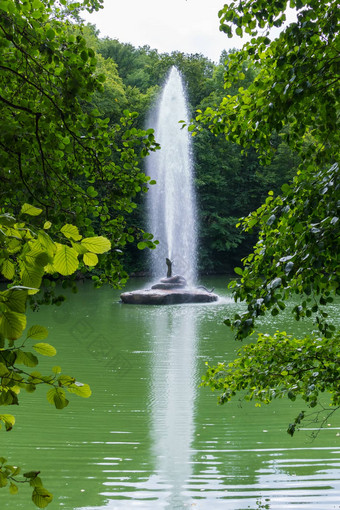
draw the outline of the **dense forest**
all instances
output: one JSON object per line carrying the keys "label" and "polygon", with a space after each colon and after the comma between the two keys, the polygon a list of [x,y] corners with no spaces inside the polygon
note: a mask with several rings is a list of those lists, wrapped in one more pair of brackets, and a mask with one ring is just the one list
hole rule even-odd
{"label": "dense forest", "polygon": [[[279,133],[272,133],[272,143],[277,149],[275,157],[268,165],[261,165],[254,148],[245,152],[236,144],[225,140],[223,135],[217,136],[205,129],[193,136],[193,145],[196,191],[199,215],[199,270],[201,274],[218,273],[232,273],[232,268],[252,249],[256,236],[246,236],[236,226],[240,217],[244,217],[261,205],[269,191],[279,192],[283,183],[290,181],[296,170],[298,159],[281,139]],[[190,112],[194,118],[196,111],[219,103],[226,94],[234,95],[239,87],[247,88],[257,74],[252,65],[244,66],[244,75],[240,77],[240,82],[225,90],[224,79],[229,57],[234,51],[222,52],[218,66],[201,54],[161,53],[147,46],[136,48],[130,44],[107,38],[100,38],[95,26],[87,25],[82,32],[88,43],[97,54],[101,69],[107,77],[102,94],[96,94],[94,98],[95,104],[103,117],[109,117],[111,123],[117,122],[125,108],[138,113],[135,123],[138,128],[147,128],[147,118],[171,67],[175,65],[181,72],[187,88]],[[147,254],[138,250],[135,243],[127,245],[125,255],[125,266],[130,274],[145,271]],[[139,206],[127,220],[132,229],[146,228],[145,201],[139,196]]]}

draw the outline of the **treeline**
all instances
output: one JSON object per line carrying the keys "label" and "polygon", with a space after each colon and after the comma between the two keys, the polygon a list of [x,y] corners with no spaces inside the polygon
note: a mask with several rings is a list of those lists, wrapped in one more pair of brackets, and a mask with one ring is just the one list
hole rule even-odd
{"label": "treeline", "polygon": [[[250,251],[255,241],[255,237],[245,236],[236,226],[239,218],[258,208],[264,201],[269,191],[279,192],[282,184],[290,180],[294,174],[298,163],[297,158],[282,141],[279,133],[273,133],[271,143],[277,149],[275,158],[266,166],[261,165],[254,150],[243,151],[238,145],[226,141],[223,135],[215,136],[208,130],[202,130],[193,138],[194,152],[195,179],[199,216],[199,270],[202,274],[232,272],[232,268]],[[247,88],[255,77],[255,69],[245,64],[238,83],[228,89],[224,89],[224,77],[231,52],[223,52],[218,66],[201,54],[161,53],[147,46],[137,48],[130,44],[107,38],[101,39],[94,26],[88,25],[83,30],[83,35],[97,55],[99,69],[106,77],[103,92],[94,96],[93,103],[103,117],[109,117],[111,125],[117,122],[125,109],[139,113],[135,120],[136,127],[146,127],[147,116],[165,80],[171,66],[175,65],[181,72],[187,86],[189,106],[193,117],[196,111],[217,105],[228,95],[234,95],[240,87]],[[128,245],[124,256],[127,269],[130,273],[146,270],[146,254],[139,251],[135,245]],[[133,230],[139,227],[146,228],[145,205],[141,197],[138,206],[127,220]]]}

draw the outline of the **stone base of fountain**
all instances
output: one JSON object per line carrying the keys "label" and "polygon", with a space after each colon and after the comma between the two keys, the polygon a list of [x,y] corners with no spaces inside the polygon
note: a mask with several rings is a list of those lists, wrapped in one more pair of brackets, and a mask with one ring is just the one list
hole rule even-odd
{"label": "stone base of fountain", "polygon": [[162,305],[172,304],[193,303],[204,303],[218,301],[218,296],[203,287],[197,288],[188,288],[185,278],[179,275],[175,275],[167,278],[163,278],[157,283],[152,286],[151,289],[139,290],[122,293],[120,297],[123,303],[132,304],[139,304]]}

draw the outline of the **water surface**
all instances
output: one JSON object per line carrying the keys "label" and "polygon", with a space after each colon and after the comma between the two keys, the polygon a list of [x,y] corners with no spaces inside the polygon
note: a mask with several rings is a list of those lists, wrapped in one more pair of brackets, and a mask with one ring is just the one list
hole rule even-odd
{"label": "water surface", "polygon": [[[221,302],[200,305],[148,306],[123,305],[119,301],[119,293],[108,288],[94,290],[90,284],[81,284],[78,295],[69,295],[66,304],[59,308],[46,308],[30,315],[30,324],[39,323],[49,327],[51,341],[58,349],[57,358],[43,360],[45,369],[60,364],[64,371],[91,385],[93,395],[89,400],[71,396],[71,404],[62,411],[55,410],[46,400],[46,391],[41,387],[34,395],[24,394],[15,413],[18,422],[11,433],[1,432],[2,445],[8,459],[22,463],[25,470],[40,469],[45,486],[54,493],[54,500],[48,508],[70,510],[160,509],[177,510],[187,509],[206,510],[282,509],[325,510],[340,508],[340,421],[337,414],[315,440],[311,440],[311,430],[300,431],[292,439],[286,432],[287,425],[305,405],[298,402],[279,401],[259,409],[252,403],[235,402],[222,406],[217,406],[217,395],[199,385],[207,361],[215,363],[233,358],[238,347],[222,320],[239,305],[232,302],[223,279],[207,279],[204,283],[222,296]],[[0,509],[26,509],[31,507],[28,489],[20,488],[20,495],[8,497],[5,488],[0,491]],[[269,319],[262,327],[272,331],[279,327],[290,331],[293,326],[296,333],[303,333],[304,323],[295,323],[287,313],[280,321]],[[145,282],[137,280],[129,282],[129,287],[144,286]],[[336,308],[334,304],[333,314],[337,322]]]}

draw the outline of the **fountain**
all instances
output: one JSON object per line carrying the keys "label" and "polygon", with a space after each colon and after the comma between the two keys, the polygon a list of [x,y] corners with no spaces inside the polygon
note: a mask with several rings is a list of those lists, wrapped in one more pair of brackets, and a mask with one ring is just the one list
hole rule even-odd
{"label": "fountain", "polygon": [[[149,289],[123,293],[120,297],[124,303],[145,304],[170,304],[188,302],[208,302],[217,300],[218,296],[203,287],[194,287],[197,269],[197,241],[196,212],[193,181],[193,167],[191,153],[190,135],[186,129],[182,129],[179,120],[190,122],[182,78],[178,70],[173,66],[162,91],[155,113],[149,121],[155,132],[156,140],[160,143],[161,149],[147,158],[147,174],[158,183],[148,191],[148,206],[149,230],[159,242],[157,249],[151,251],[151,264],[153,277],[160,280]],[[167,277],[161,278],[165,260],[167,267]],[[172,275],[172,266],[178,274]]]}

